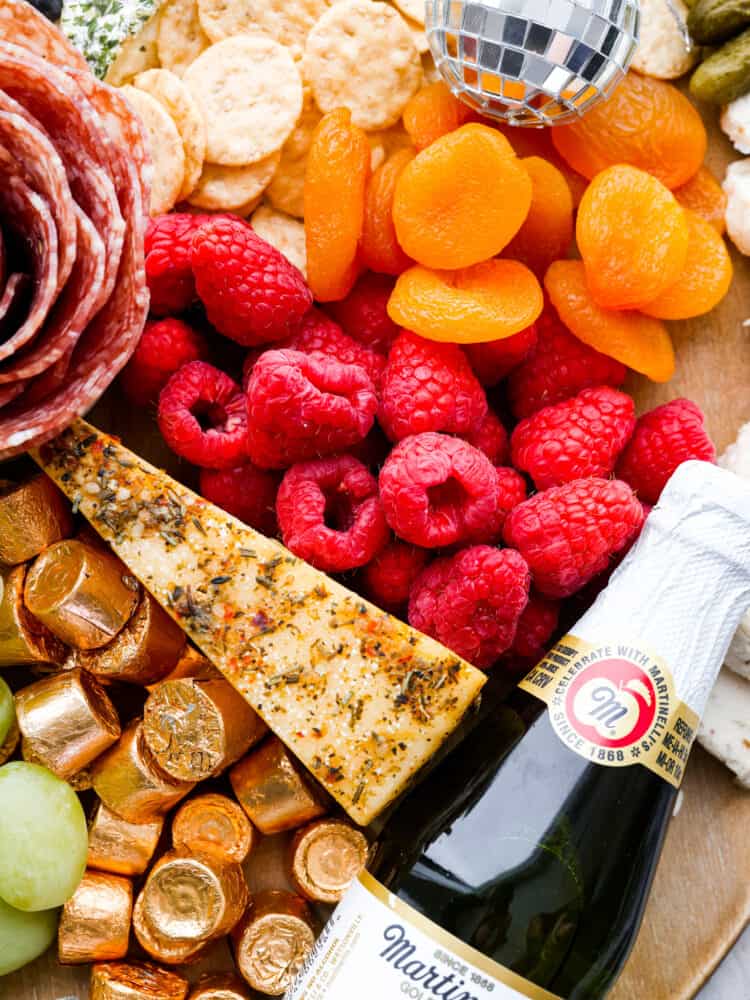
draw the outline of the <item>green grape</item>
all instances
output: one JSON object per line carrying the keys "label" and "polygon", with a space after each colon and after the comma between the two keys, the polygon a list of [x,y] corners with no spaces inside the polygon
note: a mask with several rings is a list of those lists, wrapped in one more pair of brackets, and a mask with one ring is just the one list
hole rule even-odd
{"label": "green grape", "polygon": [[43,767],[23,762],[12,762],[0,768],[0,897],[12,906],[23,911],[47,910],[61,905],[71,896],[81,879],[85,869],[88,846],[87,827],[84,812],[77,796],[69,786]]}
{"label": "green grape", "polygon": [[0,677],[0,747],[6,739],[15,719],[15,705],[13,695],[7,683]]}
{"label": "green grape", "polygon": [[16,910],[0,899],[0,977],[20,968],[32,961],[44,952],[53,941],[57,930],[58,918],[58,909],[53,909],[31,913]]}

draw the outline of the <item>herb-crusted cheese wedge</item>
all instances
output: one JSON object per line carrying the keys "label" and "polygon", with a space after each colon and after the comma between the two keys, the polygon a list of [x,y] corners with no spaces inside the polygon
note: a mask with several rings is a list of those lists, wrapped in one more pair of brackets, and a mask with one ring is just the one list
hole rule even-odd
{"label": "herb-crusted cheese wedge", "polygon": [[431,639],[385,613],[198,496],[85,422],[80,421],[33,456],[140,580],[357,823],[368,824],[404,789],[405,785],[453,731],[483,685],[484,675]]}

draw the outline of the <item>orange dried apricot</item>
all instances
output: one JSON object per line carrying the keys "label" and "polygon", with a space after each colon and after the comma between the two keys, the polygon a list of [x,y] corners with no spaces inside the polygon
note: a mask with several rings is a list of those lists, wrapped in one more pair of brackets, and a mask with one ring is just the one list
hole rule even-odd
{"label": "orange dried apricot", "polygon": [[682,206],[700,215],[715,228],[721,236],[725,231],[725,215],[727,203],[727,197],[719,182],[706,166],[701,166],[694,176],[685,184],[674,190],[675,197]]}
{"label": "orange dried apricot", "polygon": [[316,299],[320,301],[334,301],[344,298],[355,283],[359,270],[357,259],[358,245],[363,226],[366,184],[369,176],[371,154],[367,134],[352,124],[350,110],[342,108],[330,112],[321,119],[314,132],[308,154],[304,192],[304,201],[308,283]]}
{"label": "orange dried apricot", "polygon": [[374,172],[367,186],[363,229],[360,244],[360,256],[364,265],[374,271],[397,276],[414,263],[404,252],[397,241],[392,211],[396,184],[403,170],[414,159],[414,149],[404,148],[396,152]]}
{"label": "orange dried apricot", "polygon": [[420,151],[433,143],[438,138],[457,129],[468,121],[476,118],[475,112],[456,98],[444,82],[438,81],[424,87],[408,101],[403,113],[403,124],[415,147]]}
{"label": "orange dried apricot", "polygon": [[417,155],[403,171],[397,182],[393,208],[394,223],[399,243],[408,255],[427,267],[457,269],[481,262],[500,253],[520,228],[528,213],[531,202],[532,182],[508,141],[489,126],[471,123],[441,137]]}
{"label": "orange dried apricot", "polygon": [[589,181],[571,168],[567,162],[558,154],[553,144],[551,134],[554,130],[550,128],[538,128],[502,125],[497,125],[498,130],[508,139],[519,158],[541,157],[556,167],[566,180],[573,199],[573,207],[577,208]]}
{"label": "orange dried apricot", "polygon": [[709,312],[724,298],[731,284],[733,269],[729,253],[722,237],[710,223],[696,213],[686,210],[690,234],[687,258],[685,265],[677,280],[641,310],[646,314],[661,319],[675,320],[692,318]]}
{"label": "orange dried apricot", "polygon": [[566,180],[555,166],[541,157],[532,156],[521,160],[532,181],[532,198],[530,210],[521,228],[505,249],[504,256],[523,262],[538,275],[542,276],[553,261],[565,256],[573,237],[573,199]]}
{"label": "orange dried apricot", "polygon": [[577,218],[576,237],[584,264],[591,297],[600,306],[611,309],[636,309],[651,301],[676,281],[685,264],[688,249],[689,229],[685,211],[666,187],[652,175],[629,165],[615,165],[599,173],[590,184],[580,204]]}
{"label": "orange dried apricot", "polygon": [[428,339],[458,343],[478,343],[506,338],[526,328],[538,318],[543,308],[543,292],[535,276],[525,265],[513,260],[493,259],[458,271],[436,271],[417,265],[402,274],[397,280],[388,305],[388,314],[394,322]]}
{"label": "orange dried apricot", "polygon": [[627,163],[653,174],[671,189],[686,183],[700,167],[705,155],[707,143],[706,131],[698,112],[686,97],[672,85],[660,80],[629,73],[607,101],[594,105],[579,121],[552,129],[552,139],[556,149],[575,171],[590,178],[612,164]]}
{"label": "orange dried apricot", "polygon": [[545,289],[562,322],[583,342],[657,382],[668,382],[674,374],[675,359],[672,342],[664,323],[635,311],[612,311],[603,309],[594,302],[589,293],[583,262],[574,260],[553,262],[544,278]]}

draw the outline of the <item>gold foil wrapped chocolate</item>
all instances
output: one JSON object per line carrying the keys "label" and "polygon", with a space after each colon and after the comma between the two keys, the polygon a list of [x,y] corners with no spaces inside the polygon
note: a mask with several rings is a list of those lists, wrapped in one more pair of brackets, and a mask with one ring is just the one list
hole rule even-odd
{"label": "gold foil wrapped chocolate", "polygon": [[133,902],[132,884],[128,878],[87,870],[73,895],[63,906],[58,931],[58,959],[63,964],[75,964],[119,959],[125,957],[128,948]]}
{"label": "gold foil wrapped chocolate", "polygon": [[144,736],[159,765],[170,775],[181,780],[200,781],[218,773],[237,760],[267,732],[267,726],[239,693],[225,680],[199,680],[188,678],[163,682],[153,688],[144,708]]}
{"label": "gold foil wrapped chocolate", "polygon": [[264,834],[269,835],[296,828],[324,815],[326,811],[321,795],[303,775],[300,767],[277,737],[272,736],[259,747],[236,764],[230,771],[230,780],[237,799],[255,826]]}
{"label": "gold foil wrapped chocolate", "polygon": [[15,752],[18,746],[20,739],[20,731],[16,720],[14,720],[3,743],[0,747],[0,765],[6,763]]}
{"label": "gold foil wrapped chocolate", "polygon": [[189,996],[188,1000],[252,1000],[252,996],[247,987],[239,978],[231,974],[209,974],[201,977],[196,984]]}
{"label": "gold foil wrapped chocolate", "polygon": [[[24,761],[51,769],[46,762],[44,755],[40,753],[34,741],[21,737],[21,755]],[[92,776],[90,767],[86,767],[64,778],[74,791],[81,792],[92,789]]]}
{"label": "gold foil wrapped chocolate", "polygon": [[0,572],[0,666],[44,664],[62,664],[67,654],[67,647],[41,623],[30,614],[24,602],[24,587],[27,573],[26,566],[18,566],[13,569]]}
{"label": "gold foil wrapped chocolate", "polygon": [[188,981],[181,976],[148,963],[138,962],[113,962],[94,965],[91,973],[90,1000],[186,1000],[189,989]]}
{"label": "gold foil wrapped chocolate", "polygon": [[155,852],[164,824],[163,816],[144,823],[131,823],[114,814],[103,802],[98,802],[94,810],[89,825],[89,840],[87,864],[91,868],[127,876],[141,875],[145,872]]}
{"label": "gold foil wrapped chocolate", "polygon": [[19,484],[0,479],[0,563],[11,566],[25,562],[35,557],[50,545],[69,536],[73,527],[70,507],[65,497],[50,479],[45,474],[39,474]]}
{"label": "gold foil wrapped chocolate", "polygon": [[116,742],[120,736],[120,726],[117,714],[112,703],[96,678],[84,671],[76,669],[44,678],[19,691],[15,697],[18,724],[24,739],[30,742],[34,756],[57,776],[66,779],[80,771]]}
{"label": "gold foil wrapped chocolate", "polygon": [[87,650],[101,647],[111,642],[127,623],[136,608],[140,591],[138,583],[115,556],[76,540],[65,540],[52,545],[35,560],[27,574],[24,596],[28,610],[62,640],[75,648]]}
{"label": "gold foil wrapped chocolate", "polygon": [[[187,644],[174,668],[165,677],[161,678],[162,682],[190,678],[201,680],[223,679],[221,672],[201,653],[193,645]],[[156,685],[147,685],[151,691]]]}
{"label": "gold foil wrapped chocolate", "polygon": [[310,824],[297,832],[290,846],[290,874],[295,887],[301,895],[312,901],[331,904],[338,903],[353,881],[366,866],[369,850],[368,842],[362,833],[345,821],[334,819],[324,819]]}
{"label": "gold foil wrapped chocolate", "polygon": [[161,770],[144,740],[141,720],[134,720],[125,729],[119,741],[95,762],[92,768],[94,790],[109,809],[131,823],[145,823],[163,815],[189,793],[194,786],[192,782],[178,781]]}
{"label": "gold foil wrapped chocolate", "polygon": [[200,960],[203,956],[207,946],[207,942],[190,940],[177,940],[164,937],[151,923],[144,912],[143,891],[134,903],[132,928],[139,944],[148,955],[155,960],[168,965],[187,965]]}
{"label": "gold foil wrapped chocolate", "polygon": [[232,934],[236,963],[244,979],[252,988],[273,996],[282,996],[290,986],[313,948],[316,936],[313,917],[307,903],[301,898],[290,893],[278,891],[267,891],[257,895],[252,905]]}
{"label": "gold foil wrapped chocolate", "polygon": [[211,855],[225,863],[242,863],[248,856],[256,841],[256,832],[240,806],[227,796],[215,793],[206,793],[189,799],[177,811],[172,822],[172,839],[174,848]]}

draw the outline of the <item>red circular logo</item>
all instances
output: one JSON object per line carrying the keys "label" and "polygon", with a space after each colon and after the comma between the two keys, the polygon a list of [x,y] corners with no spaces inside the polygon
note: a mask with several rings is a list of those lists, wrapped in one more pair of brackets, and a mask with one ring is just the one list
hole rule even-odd
{"label": "red circular logo", "polygon": [[601,747],[618,748],[630,746],[642,738],[652,726],[656,713],[656,694],[652,679],[645,671],[631,661],[623,659],[605,659],[583,668],[570,685],[565,698],[565,712],[572,726],[581,737]]}

